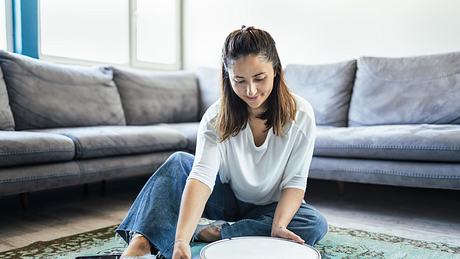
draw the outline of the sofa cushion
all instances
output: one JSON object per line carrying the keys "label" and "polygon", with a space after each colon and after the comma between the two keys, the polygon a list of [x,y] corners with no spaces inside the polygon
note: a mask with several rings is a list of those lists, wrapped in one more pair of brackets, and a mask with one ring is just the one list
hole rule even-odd
{"label": "sofa cushion", "polygon": [[3,76],[2,70],[0,66],[0,130],[14,130],[15,125],[11,109],[9,105],[9,100],[7,91]]}
{"label": "sofa cushion", "polygon": [[67,137],[55,134],[29,132],[7,131],[0,131],[0,167],[7,167],[12,166],[45,163],[64,161],[68,161],[73,159],[75,155],[75,147],[73,141]]}
{"label": "sofa cushion", "polygon": [[433,161],[438,162],[460,162],[460,125],[433,125],[422,124],[418,125],[393,125],[340,128],[328,127],[318,127],[314,155],[317,156],[353,158],[400,160]]}
{"label": "sofa cushion", "polygon": [[178,123],[162,124],[158,124],[158,126],[169,127],[179,131],[184,134],[187,140],[187,150],[191,152],[195,152],[196,146],[197,133],[199,125],[199,122],[192,122],[188,123]]}
{"label": "sofa cushion", "polygon": [[460,76],[460,52],[446,54],[399,58],[387,58],[363,57],[358,60],[358,69],[350,106],[349,121],[351,126],[394,124],[460,124]]}
{"label": "sofa cushion", "polygon": [[111,69],[103,68],[61,65],[53,64],[16,54],[0,51],[0,61],[8,91],[9,99],[17,130],[40,128],[103,125],[125,125],[125,119],[118,91],[113,81],[113,75]]}
{"label": "sofa cushion", "polygon": [[201,67],[196,70],[197,77],[198,77],[200,97],[200,119],[209,107],[215,102],[219,99],[220,95],[221,82],[220,81],[220,71],[216,68],[205,67]]}
{"label": "sofa cushion", "polygon": [[352,60],[338,63],[321,65],[286,65],[285,74],[287,85],[291,90],[311,103],[314,110],[317,125],[343,126],[347,125],[349,105],[356,69],[356,61]]}
{"label": "sofa cushion", "polygon": [[127,122],[130,125],[149,125],[157,123],[187,122],[198,121],[199,105],[197,80],[195,75],[191,73],[183,71],[167,72],[148,72],[130,69],[113,68],[114,72],[114,79],[120,92]]}
{"label": "sofa cushion", "polygon": [[82,159],[144,153],[160,151],[175,150],[185,149],[188,141],[182,133],[173,129],[159,126],[97,126],[95,127],[61,128],[34,130],[35,131],[59,134],[64,135],[74,140],[76,148],[76,159]]}

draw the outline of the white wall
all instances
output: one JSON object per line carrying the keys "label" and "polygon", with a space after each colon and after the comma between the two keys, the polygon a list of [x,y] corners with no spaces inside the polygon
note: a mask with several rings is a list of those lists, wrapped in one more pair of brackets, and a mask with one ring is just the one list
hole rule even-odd
{"label": "white wall", "polygon": [[240,28],[242,24],[249,26],[253,25],[266,30],[274,37],[283,65],[291,63],[314,64],[327,63],[350,59],[365,55],[394,57],[440,53],[452,51],[460,51],[460,1],[456,0],[277,0],[184,0],[184,34],[185,68],[191,69],[201,66],[218,66],[222,45],[226,36],[233,30]]}

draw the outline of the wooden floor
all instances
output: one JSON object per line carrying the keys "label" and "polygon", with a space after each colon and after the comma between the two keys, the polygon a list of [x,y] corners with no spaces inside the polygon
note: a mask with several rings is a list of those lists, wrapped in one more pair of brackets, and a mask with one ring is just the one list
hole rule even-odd
{"label": "wooden floor", "polygon": [[[343,194],[339,195],[337,191],[337,184],[331,181],[309,180],[306,200],[320,210],[328,220],[329,224],[341,227],[348,227],[396,235],[404,237],[422,240],[443,242],[460,245],[460,191],[438,190],[359,184],[345,184]],[[121,222],[135,197],[147,179],[146,176],[119,181],[112,181],[107,183],[105,192],[101,191],[102,184],[89,184],[89,191],[85,192],[83,186],[78,186],[32,193],[29,196],[29,209],[23,210],[20,205],[20,200],[18,196],[11,196],[0,198],[0,252],[24,246],[37,241],[45,241],[117,224]]]}

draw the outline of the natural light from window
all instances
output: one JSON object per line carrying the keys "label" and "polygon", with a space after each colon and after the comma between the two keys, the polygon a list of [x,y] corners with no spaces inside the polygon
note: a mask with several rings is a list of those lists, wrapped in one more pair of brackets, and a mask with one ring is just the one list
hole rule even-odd
{"label": "natural light from window", "polygon": [[6,50],[7,48],[7,38],[6,19],[5,4],[5,0],[0,0],[0,49]]}
{"label": "natural light from window", "polygon": [[123,64],[129,64],[129,1],[125,0],[51,0],[40,0],[40,45],[42,55],[100,62]]}
{"label": "natural light from window", "polygon": [[177,35],[177,29],[176,0],[137,0],[137,58],[139,61],[156,63],[172,64],[176,62],[177,56],[176,57],[177,49],[176,42],[178,42]]}

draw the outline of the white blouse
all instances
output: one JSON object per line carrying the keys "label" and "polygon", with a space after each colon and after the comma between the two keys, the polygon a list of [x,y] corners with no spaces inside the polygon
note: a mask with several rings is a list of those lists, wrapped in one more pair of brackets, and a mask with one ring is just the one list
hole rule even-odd
{"label": "white blouse", "polygon": [[316,133],[316,129],[313,109],[307,101],[299,96],[294,95],[297,105],[296,121],[285,124],[285,136],[276,136],[271,128],[268,132],[264,143],[258,147],[254,144],[254,139],[249,124],[236,135],[220,143],[216,130],[213,126],[219,110],[220,99],[209,107],[202,119],[198,130],[196,151],[193,166],[188,178],[199,180],[213,190],[216,177],[219,172],[221,183],[229,183],[238,200],[259,205],[265,205],[279,200],[283,189],[290,188],[306,189],[307,178],[312,158]]}

